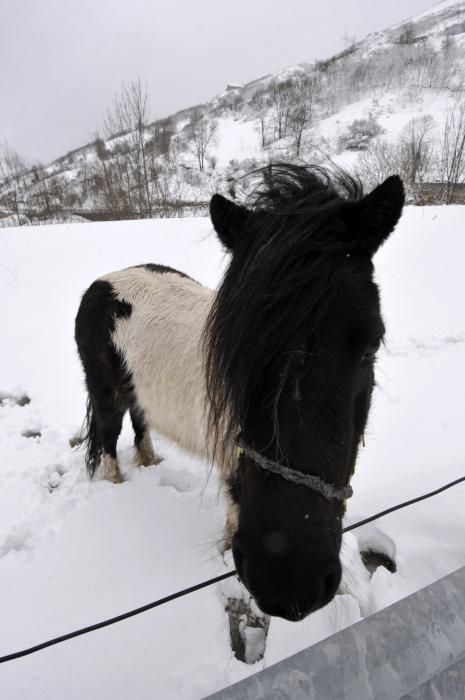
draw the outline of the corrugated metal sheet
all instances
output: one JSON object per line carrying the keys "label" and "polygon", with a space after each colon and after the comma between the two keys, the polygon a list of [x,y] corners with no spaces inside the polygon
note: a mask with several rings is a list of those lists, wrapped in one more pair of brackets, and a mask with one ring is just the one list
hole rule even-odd
{"label": "corrugated metal sheet", "polygon": [[465,696],[465,567],[327,639],[297,654],[211,696],[208,700],[391,700],[401,698],[405,700],[433,699],[464,700]]}

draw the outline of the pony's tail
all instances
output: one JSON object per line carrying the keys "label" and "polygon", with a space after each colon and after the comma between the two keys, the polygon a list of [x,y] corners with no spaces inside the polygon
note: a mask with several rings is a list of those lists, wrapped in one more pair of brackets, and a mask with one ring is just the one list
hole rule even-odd
{"label": "pony's tail", "polygon": [[99,438],[99,433],[90,397],[88,396],[86,406],[86,414],[81,434],[82,442],[86,448],[86,453],[85,460],[89,477],[93,477],[98,466],[103,450]]}

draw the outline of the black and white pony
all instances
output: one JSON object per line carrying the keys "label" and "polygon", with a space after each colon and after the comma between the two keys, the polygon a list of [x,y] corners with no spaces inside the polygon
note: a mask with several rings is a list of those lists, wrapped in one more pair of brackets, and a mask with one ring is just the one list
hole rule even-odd
{"label": "black and white pony", "polygon": [[125,412],[129,410],[135,434],[136,461],[140,466],[159,463],[149,432],[158,431],[191,452],[216,461],[229,502],[226,533],[240,577],[264,612],[296,621],[331,601],[342,577],[339,558],[344,502],[367,419],[374,382],[374,359],[385,331],[380,313],[378,289],[373,280],[372,256],[393,230],[403,210],[404,192],[401,180],[394,175],[365,197],[358,183],[340,171],[331,175],[321,168],[278,164],[263,171],[264,182],[246,208],[214,194],[210,206],[211,220],[221,242],[232,255],[218,292],[207,289],[177,270],[149,263],[107,274],[93,283],[83,296],[76,321],[76,339],[88,390],[87,431],[87,466],[91,477],[98,467],[102,477],[116,483],[121,481],[116,448]]}

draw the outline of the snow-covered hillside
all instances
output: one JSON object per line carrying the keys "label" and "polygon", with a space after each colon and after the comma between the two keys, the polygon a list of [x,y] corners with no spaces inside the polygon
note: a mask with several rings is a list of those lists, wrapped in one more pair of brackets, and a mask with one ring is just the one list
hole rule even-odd
{"label": "snow-covered hillside", "polygon": [[[91,210],[115,218],[166,216],[166,206],[181,208],[188,202],[204,204],[214,191],[231,191],[240,198],[244,172],[277,160],[333,161],[356,172],[370,185],[393,171],[402,173],[412,201],[426,201],[419,189],[425,183],[439,183],[433,202],[455,201],[443,187],[448,182],[465,183],[465,158],[461,158],[459,172],[449,173],[443,157],[448,137],[454,138],[450,124],[445,128],[452,111],[462,105],[461,134],[465,127],[465,1],[441,3],[418,15],[354,44],[335,56],[313,63],[303,63],[255,80],[242,87],[233,85],[209,101],[152,123],[150,114],[127,114],[129,94],[123,85],[119,107],[110,107],[111,116],[99,139],[69,153],[45,167],[37,166],[28,171],[21,159],[1,176],[2,157],[0,152],[0,221],[3,226],[41,221],[68,221]],[[139,81],[129,87],[141,90],[140,98],[148,99]],[[356,130],[365,131],[364,138],[349,138]],[[420,139],[422,154],[413,155]],[[134,132],[138,123],[142,128],[141,135]],[[371,161],[363,156],[374,150]]]}
{"label": "snow-covered hillside", "polygon": [[[81,294],[95,277],[110,270],[149,261],[176,266],[208,286],[216,286],[226,262],[206,218],[2,229],[0,283],[3,335],[0,376],[0,656],[133,608],[228,570],[232,563],[218,552],[225,512],[215,473],[155,435],[164,461],[160,466],[141,470],[131,467],[132,433],[126,424],[118,446],[126,482],[120,485],[87,480],[82,451],[70,449],[69,440],[78,433],[84,411],[83,381],[73,340],[73,322]],[[10,700],[51,699],[199,698],[327,636],[465,564],[463,503],[465,486],[461,486],[346,535],[343,555],[346,566],[342,591],[331,604],[300,623],[271,621],[264,660],[249,667],[232,656],[222,586],[213,586],[138,617],[0,667],[0,697]],[[465,207],[408,207],[395,233],[375,259],[387,330],[387,346],[381,351],[377,368],[377,388],[369,427],[353,483],[355,494],[349,505],[346,524],[439,486],[464,474],[463,416],[465,335],[463,258],[465,254]],[[385,553],[396,562],[396,574],[379,567],[371,577],[361,562],[359,550],[372,548]]]}

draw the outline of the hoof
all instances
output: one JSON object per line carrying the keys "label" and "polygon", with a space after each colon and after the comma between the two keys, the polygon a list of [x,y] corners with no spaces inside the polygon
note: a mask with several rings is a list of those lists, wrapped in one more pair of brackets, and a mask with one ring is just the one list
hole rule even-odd
{"label": "hoof", "polygon": [[137,466],[144,467],[155,466],[161,463],[162,459],[154,452],[152,441],[149,433],[147,431],[144,436],[144,437],[138,445],[135,445],[134,456],[134,461]]}
{"label": "hoof", "polygon": [[120,473],[112,475],[108,475],[104,477],[104,480],[108,481],[114,484],[120,484],[124,481]]}
{"label": "hoof", "polygon": [[162,461],[163,463],[163,459],[155,455],[154,454],[153,458],[143,459],[145,460],[137,459],[137,457],[135,461],[136,465],[142,468],[147,468],[153,466],[158,466]]}
{"label": "hoof", "polygon": [[109,455],[105,454],[102,459],[101,463],[102,473],[102,479],[110,482],[116,484],[122,483],[123,481],[117,460]]}

